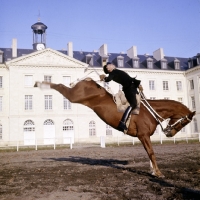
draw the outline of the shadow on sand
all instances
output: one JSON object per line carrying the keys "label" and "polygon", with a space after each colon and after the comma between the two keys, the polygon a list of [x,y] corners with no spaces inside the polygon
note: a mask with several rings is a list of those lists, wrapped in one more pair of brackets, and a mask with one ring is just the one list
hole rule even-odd
{"label": "shadow on sand", "polygon": [[71,157],[63,158],[44,158],[44,159],[57,161],[60,162],[68,162],[79,163],[89,165],[96,165],[109,167],[117,169],[129,171],[129,172],[134,173],[139,175],[144,176],[148,178],[150,182],[159,184],[162,187],[171,187],[175,188],[175,191],[182,194],[183,199],[192,199],[197,200],[195,199],[200,199],[200,191],[198,190],[194,190],[189,188],[181,187],[173,183],[173,184],[164,180],[165,179],[158,178],[154,176],[149,173],[139,170],[137,170],[131,167],[125,167],[125,165],[128,165],[128,161],[124,161],[115,159],[97,159],[85,157],[79,157],[69,156]]}

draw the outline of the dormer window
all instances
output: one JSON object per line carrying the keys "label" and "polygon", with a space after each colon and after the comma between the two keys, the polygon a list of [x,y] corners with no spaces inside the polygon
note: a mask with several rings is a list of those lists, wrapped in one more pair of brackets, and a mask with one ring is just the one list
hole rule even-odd
{"label": "dormer window", "polygon": [[200,53],[198,53],[196,57],[197,57],[197,65],[200,65]]}
{"label": "dormer window", "polygon": [[93,56],[91,54],[87,54],[89,55],[86,55],[86,63],[92,66],[93,66]]}
{"label": "dormer window", "polygon": [[191,58],[189,58],[188,63],[188,67],[191,68],[193,67],[193,63]]}
{"label": "dormer window", "polygon": [[0,50],[0,63],[3,63],[3,51]]}
{"label": "dormer window", "polygon": [[120,67],[124,67],[124,57],[122,56],[118,56],[117,59],[117,66]]}
{"label": "dormer window", "polygon": [[147,68],[152,69],[153,69],[153,59],[152,58],[148,58],[147,61]]}
{"label": "dormer window", "polygon": [[103,56],[101,57],[102,61],[102,66],[106,65],[106,64],[108,61],[108,56]]}
{"label": "dormer window", "polygon": [[197,64],[200,65],[200,57],[198,57],[197,60]]}
{"label": "dormer window", "polygon": [[137,57],[133,58],[133,68],[139,68],[139,59],[140,58]]}
{"label": "dormer window", "polygon": [[176,60],[175,58],[174,63],[175,70],[179,70],[180,68],[180,62],[177,58]]}
{"label": "dormer window", "polygon": [[167,60],[166,59],[162,59],[161,62],[161,68],[163,69],[167,69]]}

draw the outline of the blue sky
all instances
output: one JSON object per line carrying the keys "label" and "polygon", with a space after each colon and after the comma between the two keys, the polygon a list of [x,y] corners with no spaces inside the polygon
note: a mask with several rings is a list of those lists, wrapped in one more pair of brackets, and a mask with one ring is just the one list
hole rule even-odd
{"label": "blue sky", "polygon": [[165,56],[184,57],[191,57],[200,52],[200,27],[199,23],[200,15],[200,0],[0,0],[0,47],[5,48],[11,48],[12,38],[17,38],[18,44],[18,48],[32,49],[32,33],[31,26],[38,21],[38,16],[39,10],[41,22],[48,26],[47,33],[47,47],[57,50],[67,49],[67,43],[72,41],[74,51],[89,51],[98,50],[102,44],[108,44],[108,53],[113,53],[126,52],[132,46],[137,46],[138,55],[148,53],[152,55],[154,51],[163,47]]}

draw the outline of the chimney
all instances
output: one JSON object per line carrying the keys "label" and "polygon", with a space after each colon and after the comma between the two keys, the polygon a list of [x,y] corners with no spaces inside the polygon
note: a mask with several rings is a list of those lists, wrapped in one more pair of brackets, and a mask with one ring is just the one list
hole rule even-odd
{"label": "chimney", "polygon": [[15,58],[17,57],[17,40],[18,39],[14,38],[12,40],[12,57]]}
{"label": "chimney", "polygon": [[73,43],[71,42],[70,41],[67,45],[67,50],[68,56],[73,57]]}
{"label": "chimney", "polygon": [[159,48],[159,49],[153,52],[153,57],[158,61],[164,58],[164,53],[163,48]]}
{"label": "chimney", "polygon": [[100,56],[107,56],[108,52],[107,48],[107,44],[103,44],[99,49],[99,52]]}
{"label": "chimney", "polygon": [[131,48],[127,50],[127,56],[131,58],[132,59],[135,57],[137,57],[137,46],[132,46]]}

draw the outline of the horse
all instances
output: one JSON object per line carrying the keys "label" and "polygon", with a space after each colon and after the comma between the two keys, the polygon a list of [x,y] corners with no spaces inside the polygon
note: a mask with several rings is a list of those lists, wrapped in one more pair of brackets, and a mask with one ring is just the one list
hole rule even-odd
{"label": "horse", "polygon": [[[118,112],[117,107],[113,99],[113,95],[108,92],[105,88],[101,86],[95,81],[91,79],[86,78],[79,81],[72,87],[68,87],[62,84],[58,84],[47,82],[35,82],[35,87],[54,89],[60,93],[70,101],[69,102],[82,104],[92,109],[105,123],[109,125],[115,129],[117,129],[119,122],[121,119],[123,114],[122,112]],[[151,167],[152,175],[159,177],[164,177],[164,176],[159,169],[157,164],[156,159],[150,138],[153,134],[156,128],[159,123],[155,118],[143,104],[140,105],[140,111],[138,115],[132,115],[128,129],[126,134],[133,137],[138,137],[147,153],[151,162]],[[169,119],[168,126],[173,125],[170,129],[169,127],[167,136],[172,137],[185,126],[190,123],[195,113],[190,111],[186,106],[179,102],[172,100],[166,100],[147,100],[151,106],[158,114],[161,118],[165,119]]]}

